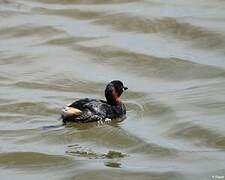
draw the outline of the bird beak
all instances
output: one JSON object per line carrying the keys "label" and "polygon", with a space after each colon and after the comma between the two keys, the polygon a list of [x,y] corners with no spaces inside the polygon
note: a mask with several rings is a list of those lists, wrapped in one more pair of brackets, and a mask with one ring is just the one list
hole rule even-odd
{"label": "bird beak", "polygon": [[123,87],[123,90],[127,90],[129,88],[127,87]]}

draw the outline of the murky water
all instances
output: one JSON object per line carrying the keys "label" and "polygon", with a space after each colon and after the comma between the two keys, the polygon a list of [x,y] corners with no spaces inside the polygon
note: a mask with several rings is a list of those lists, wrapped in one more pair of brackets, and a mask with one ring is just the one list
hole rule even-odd
{"label": "murky water", "polygon": [[[172,179],[210,179],[217,175],[221,177],[225,175],[225,35],[225,1],[219,0],[114,0],[0,0],[0,175],[1,179],[49,179],[96,179],[100,180],[111,179],[121,179],[125,180],[138,179]],[[114,79],[120,79],[129,87],[129,91],[124,94],[123,98],[128,110],[127,119],[119,123],[97,125],[93,124],[64,127],[59,119],[59,111],[61,107],[77,98],[89,97],[94,98],[104,98],[103,93],[106,83]]]}

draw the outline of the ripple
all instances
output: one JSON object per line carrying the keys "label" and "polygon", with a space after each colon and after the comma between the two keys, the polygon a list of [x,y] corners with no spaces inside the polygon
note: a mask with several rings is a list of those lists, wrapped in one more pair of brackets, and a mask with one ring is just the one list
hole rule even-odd
{"label": "ripple", "polygon": [[[125,71],[128,73],[137,75],[157,79],[161,78],[165,80],[183,80],[200,79],[220,77],[224,77],[225,71],[222,69],[215,67],[196,63],[186,60],[175,58],[160,58],[139,53],[131,52],[122,49],[118,49],[111,47],[89,47],[81,46],[76,48],[80,51],[90,54],[97,57],[94,59],[96,62],[104,64],[108,66],[114,67],[118,70]],[[123,62],[123,66],[120,65],[121,62]]]}
{"label": "ripple", "polygon": [[15,103],[0,105],[1,110],[0,111],[1,112],[5,112],[14,114],[18,114],[35,115],[40,115],[45,116],[55,114],[57,113],[57,110],[53,109],[48,109],[45,103],[23,102],[18,102],[20,103]]}
{"label": "ripple", "polygon": [[107,25],[111,26],[114,28],[120,31],[131,31],[145,33],[156,33],[161,32],[163,33],[172,35],[178,39],[192,41],[193,44],[198,47],[203,48],[213,48],[215,49],[219,47],[221,48],[225,44],[223,36],[220,34],[212,32],[197,26],[191,24],[186,22],[182,22],[173,18],[150,19],[144,17],[134,16],[128,14],[120,13],[121,14],[117,14],[109,15],[101,19],[96,20],[94,24]]}
{"label": "ripple", "polygon": [[29,167],[30,168],[37,166],[38,167],[39,166],[40,168],[44,166],[50,166],[48,165],[55,166],[62,166],[70,164],[72,164],[72,160],[70,158],[63,156],[50,155],[41,153],[27,152],[13,152],[11,153],[1,153],[0,156],[0,166],[8,167],[13,168]]}
{"label": "ripple", "polygon": [[69,79],[64,79],[60,78],[58,79],[53,81],[49,81],[45,83],[31,82],[23,82],[23,81],[13,84],[13,86],[31,89],[35,89],[52,90],[66,92],[74,92],[75,89],[77,91],[75,92],[89,93],[91,89],[94,93],[98,94],[102,86],[103,89],[102,83],[94,82],[96,83],[85,81],[87,82],[82,81],[78,81],[74,82],[73,80]]}
{"label": "ripple", "polygon": [[[25,63],[27,64],[31,63],[30,59],[31,58],[26,56],[28,55],[23,54],[25,55],[20,54],[11,56],[9,57],[8,55],[8,57],[2,53],[1,56],[2,54],[2,59],[1,57],[2,61],[1,60],[0,65],[12,65],[10,64],[24,65]],[[3,76],[3,80],[6,80],[10,78],[5,77],[5,79]],[[1,76],[0,79],[1,81]]]}
{"label": "ripple", "polygon": [[79,146],[80,145],[71,146],[70,144],[68,151],[67,149],[66,153],[73,156],[83,157],[81,158],[96,159],[120,159],[126,157],[127,155],[120,152],[111,150],[106,153],[101,153],[95,152],[89,149],[86,150]]}
{"label": "ripple", "polygon": [[60,34],[62,31],[56,28],[51,26],[48,26],[36,27],[32,25],[26,24],[24,25],[22,25],[13,27],[9,27],[1,28],[0,33],[0,37],[4,39],[16,37],[25,37],[32,36],[47,37]]}
{"label": "ripple", "polygon": [[89,12],[78,10],[80,9],[55,9],[39,8],[35,8],[34,11],[42,13],[48,15],[52,15],[63,16],[71,18],[80,19],[88,19],[92,20],[100,18],[106,15],[102,12],[101,12],[87,11]]}
{"label": "ripple", "polygon": [[88,41],[96,39],[97,38],[91,37],[68,37],[64,38],[55,38],[44,43],[45,44],[60,46],[69,46],[69,47],[75,44],[76,43],[81,42]]}
{"label": "ripple", "polygon": [[138,0],[38,0],[44,3],[57,4],[114,4],[129,3],[137,1]]}
{"label": "ripple", "polygon": [[210,129],[207,129],[203,127],[189,123],[179,123],[170,130],[170,136],[183,139],[190,140],[188,141],[192,140],[195,145],[198,146],[204,146],[216,148],[225,150],[225,146],[224,141],[225,137]]}
{"label": "ripple", "polygon": [[166,172],[162,172],[160,173],[148,171],[150,170],[148,169],[147,168],[145,173],[140,172],[136,172],[134,169],[133,172],[128,170],[112,170],[108,169],[103,171],[105,172],[103,173],[102,174],[102,170],[98,170],[86,171],[77,175],[75,175],[69,178],[70,179],[75,179],[79,180],[84,179],[88,179],[94,176],[95,177],[98,179],[104,179],[108,177],[113,180],[116,180],[122,177],[123,177],[124,180],[128,180],[145,179],[149,179],[150,176],[152,180],[153,179],[158,179],[160,178],[162,180],[182,179],[182,175],[178,174],[180,173]]}

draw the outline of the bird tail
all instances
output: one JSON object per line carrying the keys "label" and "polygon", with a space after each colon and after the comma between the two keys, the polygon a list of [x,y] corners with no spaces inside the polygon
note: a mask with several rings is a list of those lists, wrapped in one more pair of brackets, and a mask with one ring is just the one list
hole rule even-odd
{"label": "bird tail", "polygon": [[82,114],[82,111],[76,108],[66,106],[66,108],[65,106],[62,110],[62,117],[63,117],[78,116]]}

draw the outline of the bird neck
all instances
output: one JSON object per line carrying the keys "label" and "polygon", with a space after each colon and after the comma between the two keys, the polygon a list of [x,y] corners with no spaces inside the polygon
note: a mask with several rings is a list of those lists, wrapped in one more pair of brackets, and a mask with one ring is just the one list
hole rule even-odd
{"label": "bird neck", "polygon": [[121,102],[121,98],[116,96],[111,95],[110,97],[106,97],[107,103],[113,106],[119,105]]}

